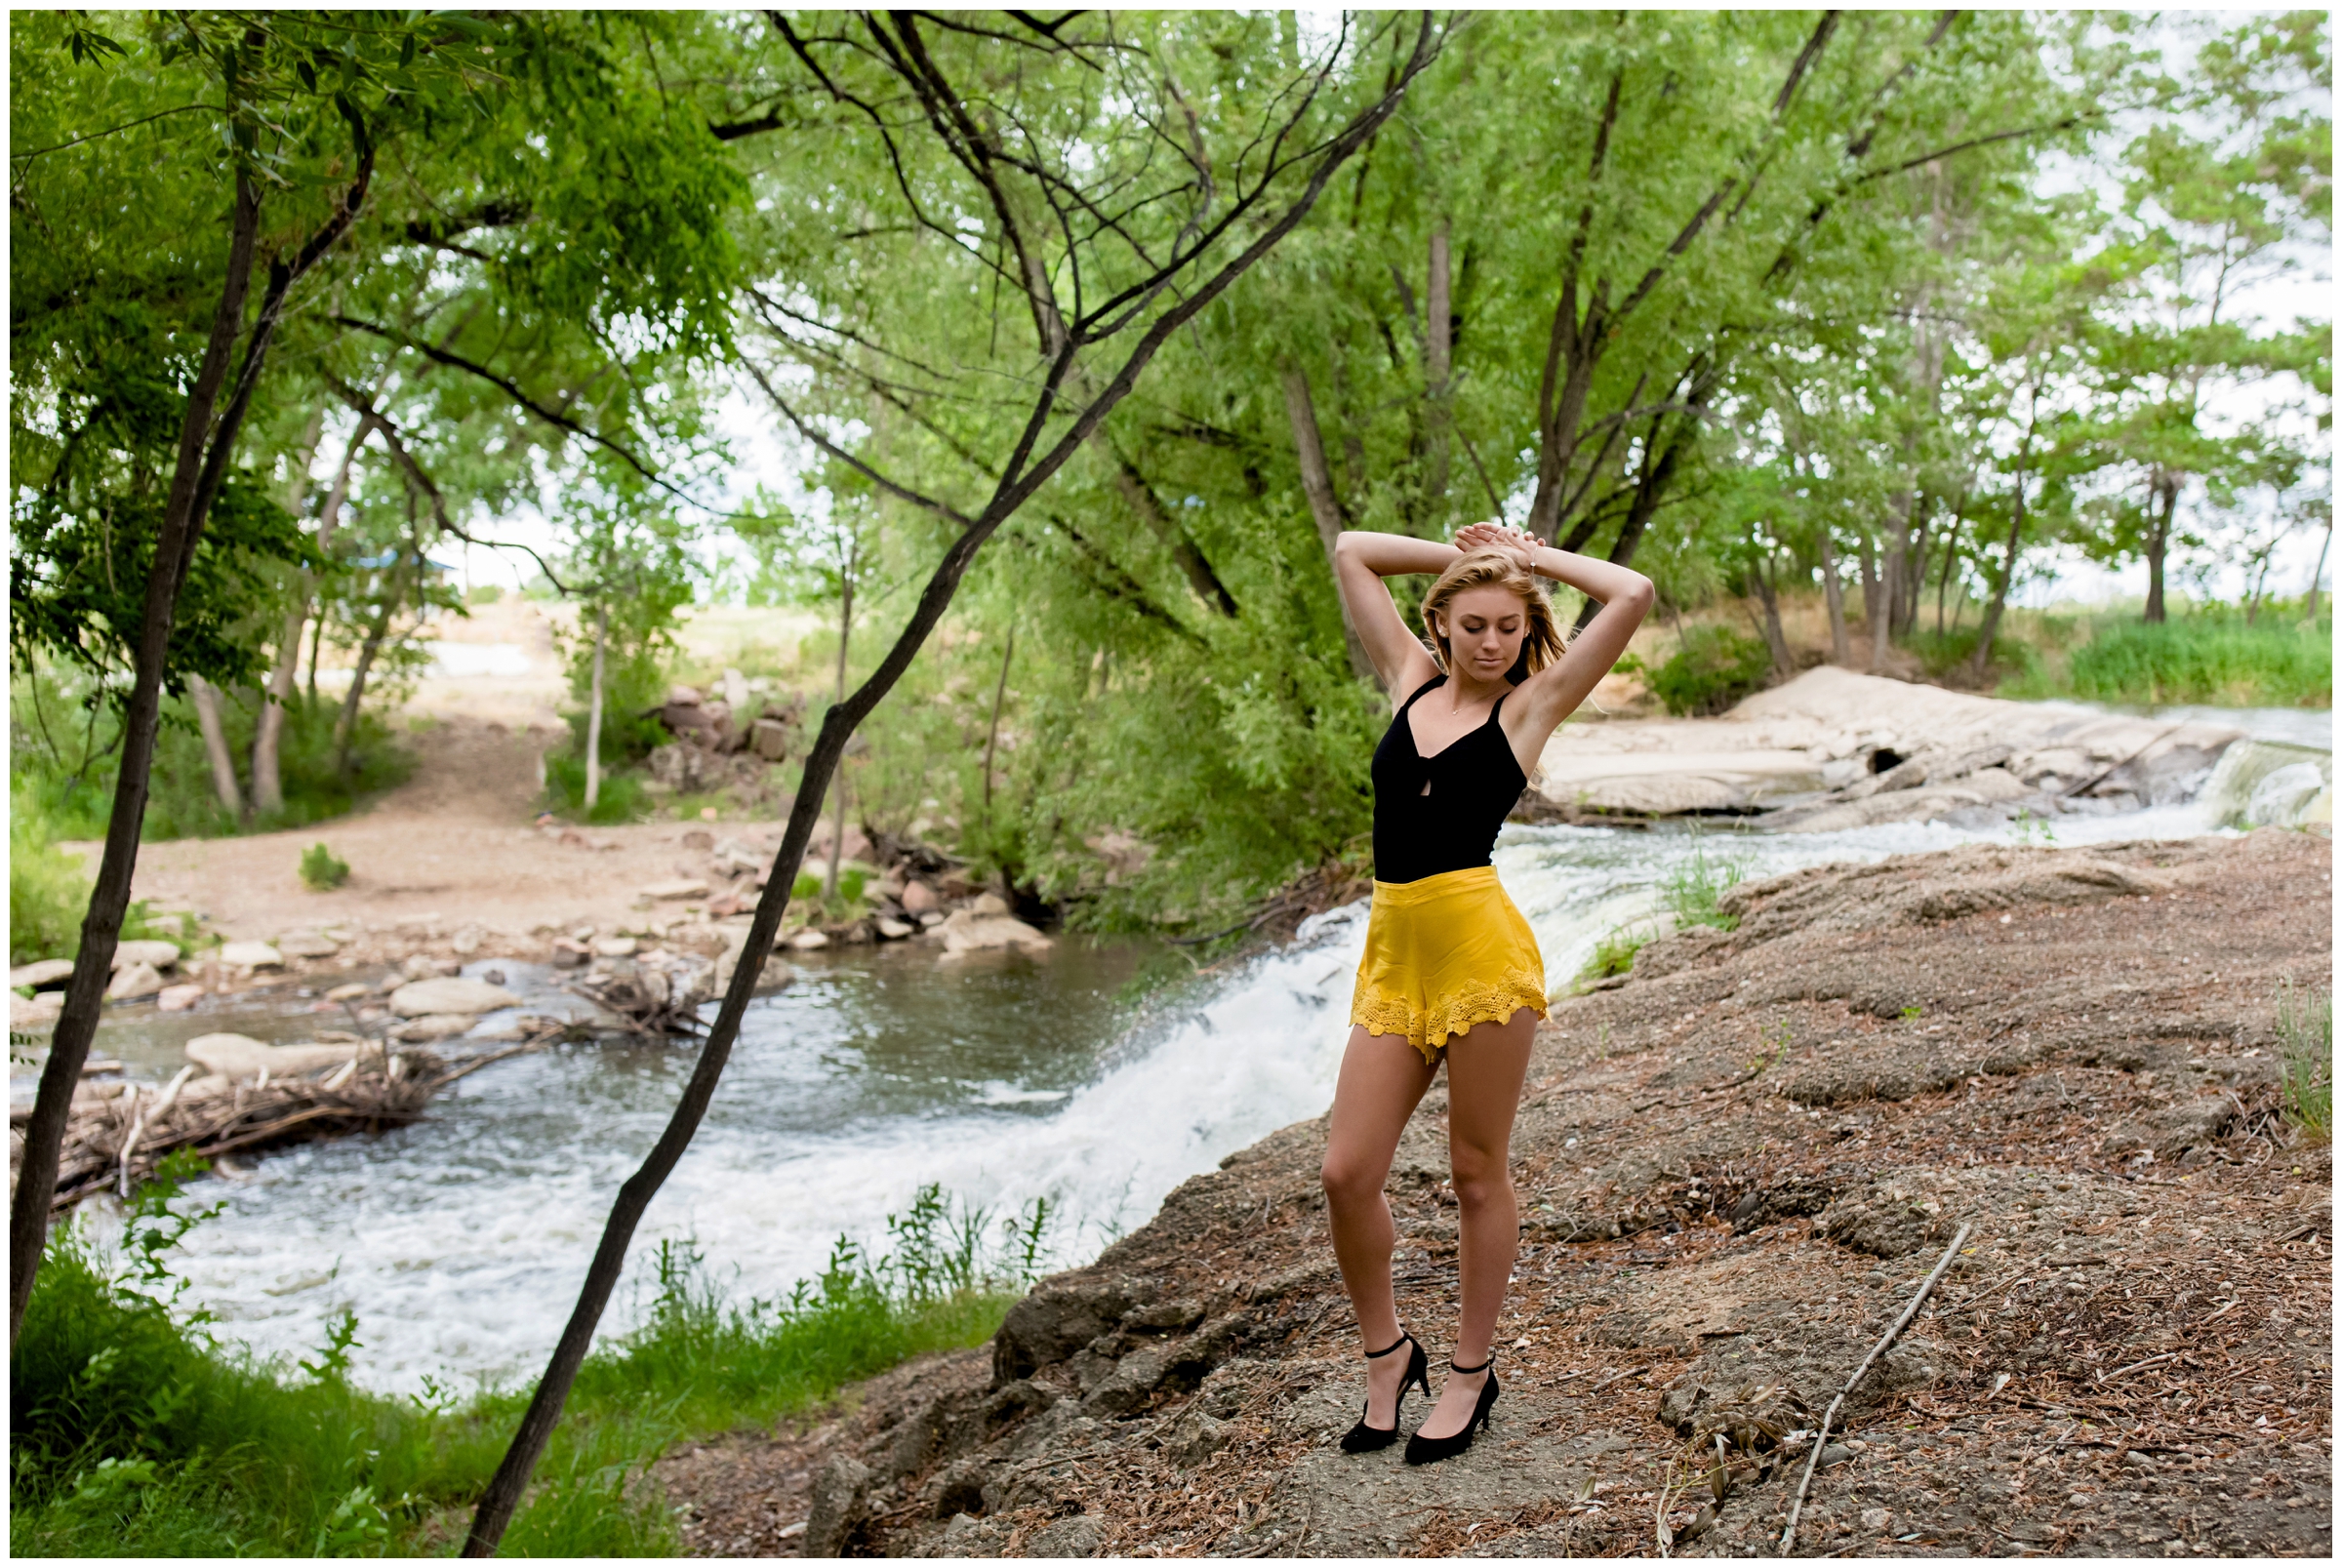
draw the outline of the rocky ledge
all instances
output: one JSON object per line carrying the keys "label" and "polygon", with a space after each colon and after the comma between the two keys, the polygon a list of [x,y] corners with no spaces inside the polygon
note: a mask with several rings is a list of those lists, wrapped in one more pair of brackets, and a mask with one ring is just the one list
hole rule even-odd
{"label": "rocky ledge", "polygon": [[[1849,1401],[1814,1478],[1797,1550],[1830,1554],[2331,1552],[2330,1161],[2280,1116],[2281,987],[2321,985],[2330,968],[2330,842],[2275,829],[2243,837],[2060,850],[1986,847],[1801,872],[1736,890],[1737,931],[1680,935],[1647,948],[1623,985],[1557,1004],[1539,1040],[1514,1149],[1525,1234],[1498,1363],[1505,1389],[1489,1429],[1465,1457],[1422,1469],[1335,1448],[1361,1398],[1357,1347],[1330,1256],[1316,1180],[1323,1121],[1292,1125],[1177,1188],[1151,1223],[1019,1302],[991,1346],[912,1364],[858,1387],[814,1421],[678,1450],[658,1470],[701,1554],[1088,1555],[1566,1555],[1653,1552],[1663,1523],[1680,1555],[1772,1552],[1818,1412],[1903,1308],[1962,1222],[1970,1237],[1909,1329]],[[1392,1180],[1403,1318],[1438,1355],[1452,1328],[1456,1216],[1445,1177],[1442,1090],[1433,1089],[1400,1149]]]}

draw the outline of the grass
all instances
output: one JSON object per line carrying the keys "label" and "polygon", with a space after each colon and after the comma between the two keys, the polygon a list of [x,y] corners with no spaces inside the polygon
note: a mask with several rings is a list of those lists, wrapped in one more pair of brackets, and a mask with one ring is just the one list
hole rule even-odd
{"label": "grass", "polygon": [[1691,859],[1670,871],[1660,886],[1661,901],[1678,930],[1694,926],[1708,926],[1728,932],[1737,928],[1740,917],[1719,909],[1720,895],[1745,879],[1748,865],[1744,859],[1712,859],[1704,843],[1695,845]]}
{"label": "grass", "polygon": [[2322,1144],[2331,1140],[2332,1005],[2330,992],[2313,989],[2305,995],[2287,982],[2280,985],[2277,1019],[2282,1073],[2281,1094],[2286,1118],[2314,1143]]}
{"label": "grass", "polygon": [[[346,814],[360,802],[408,779],[415,765],[377,711],[361,710],[351,748],[351,769],[343,774],[333,734],[340,704],[326,700],[312,708],[299,694],[288,706],[280,738],[279,775],[285,808],[239,819],[221,806],[192,708],[183,699],[165,702],[150,776],[149,798],[141,833],[145,841],[225,836],[302,826]],[[12,670],[11,796],[31,795],[58,838],[102,838],[114,794],[120,714],[103,700],[93,709],[82,704],[90,693],[51,669]],[[222,723],[229,751],[240,763],[250,755],[257,720],[257,707],[231,696],[223,704]],[[249,799],[250,777],[240,772],[239,783]]]}
{"label": "grass", "polygon": [[[87,911],[93,882],[92,867],[56,847],[60,834],[34,792],[14,793],[10,805],[10,957],[12,965],[43,958],[70,958],[77,954],[82,921]],[[136,901],[127,911],[121,936],[124,940],[155,937],[183,941],[188,934],[175,918],[157,920],[146,901]]]}
{"label": "grass", "polygon": [[[424,1394],[398,1399],[355,1387],[347,1373],[364,1326],[345,1314],[317,1354],[291,1368],[216,1342],[201,1317],[175,1317],[168,1251],[192,1224],[177,1185],[196,1165],[186,1161],[137,1196],[123,1249],[129,1265],[106,1273],[82,1222],[60,1230],[38,1279],[11,1363],[11,1549],[17,1555],[423,1555],[452,1551],[526,1404],[525,1390],[489,1390],[465,1399],[427,1380]],[[655,1301],[641,1327],[593,1353],[582,1371],[535,1483],[503,1545],[506,1555],[669,1555],[679,1548],[670,1510],[644,1473],[680,1437],[764,1425],[913,1355],[982,1343],[1036,1266],[1044,1208],[993,1230],[983,1211],[951,1210],[933,1186],[890,1226],[890,1251],[871,1259],[842,1239],[823,1275],[777,1301],[732,1302],[689,1243],[667,1243],[657,1256]]]}
{"label": "grass", "polygon": [[1621,925],[1597,939],[1594,951],[1577,976],[1578,985],[1583,989],[1601,980],[1629,973],[1636,953],[1656,936],[1654,929],[1648,926],[1627,926]]}
{"label": "grass", "polygon": [[2000,696],[2026,698],[2073,697],[2090,701],[2134,704],[2195,704],[2242,706],[2331,706],[2331,619],[2311,625],[2270,613],[2248,625],[2240,613],[2220,607],[2207,607],[2160,623],[2148,623],[2131,617],[2096,617],[2086,622],[2086,634],[2062,655],[2033,661],[2030,667],[1999,686]]}

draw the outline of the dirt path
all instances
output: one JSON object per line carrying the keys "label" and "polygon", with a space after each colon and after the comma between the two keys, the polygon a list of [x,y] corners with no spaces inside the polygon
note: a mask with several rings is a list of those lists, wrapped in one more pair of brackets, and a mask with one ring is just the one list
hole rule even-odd
{"label": "dirt path", "polygon": [[[2280,981],[2322,984],[2330,970],[2331,842],[2277,829],[2242,838],[2060,850],[1983,847],[1796,873],[1727,895],[1743,924],[1655,944],[1623,985],[1557,1005],[1540,1039],[1514,1146],[1525,1235],[1500,1349],[1497,1419],[1468,1455],[1425,1469],[1336,1450],[1361,1389],[1352,1320],[1331,1263],[1317,1180],[1323,1120],[1290,1126],[1177,1189],[1151,1223],[1017,1305],[992,1347],[909,1366],[854,1389],[828,1420],[684,1449],[658,1467],[695,1551],[711,1554],[1554,1555],[1654,1553],[1664,1484],[1676,1555],[1772,1553],[1800,1464],[1792,1451],[1965,1221],[1974,1227],[1949,1275],[1843,1415],[1797,1538],[1800,1554],[2331,1554],[2331,1159],[2278,1119]],[[1436,1087],[1400,1148],[1392,1180],[1402,1316],[1438,1358],[1452,1334],[1456,1226]]]}

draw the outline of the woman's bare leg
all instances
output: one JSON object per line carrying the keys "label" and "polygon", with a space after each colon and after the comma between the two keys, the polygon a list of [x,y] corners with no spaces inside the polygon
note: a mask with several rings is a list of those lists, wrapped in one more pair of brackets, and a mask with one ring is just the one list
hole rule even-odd
{"label": "woman's bare leg", "polygon": [[[1380,1350],[1395,1343],[1400,1335],[1391,1275],[1391,1257],[1396,1235],[1384,1189],[1395,1147],[1407,1121],[1432,1081],[1434,1070],[1403,1036],[1369,1034],[1361,1025],[1353,1027],[1340,1070],[1321,1173],[1337,1259],[1361,1330],[1364,1349]],[[1393,1425],[1407,1355],[1390,1355],[1368,1362],[1368,1424],[1385,1428]]]}
{"label": "woman's bare leg", "polygon": [[[1521,1094],[1538,1018],[1524,1007],[1503,1023],[1485,1023],[1451,1040],[1447,1052],[1451,1170],[1460,1209],[1461,1318],[1452,1361],[1465,1367],[1485,1365],[1518,1248],[1517,1207],[1509,1169],[1509,1143]],[[1487,1378],[1483,1373],[1446,1378],[1437,1406],[1419,1431],[1427,1437],[1448,1437],[1464,1429]]]}

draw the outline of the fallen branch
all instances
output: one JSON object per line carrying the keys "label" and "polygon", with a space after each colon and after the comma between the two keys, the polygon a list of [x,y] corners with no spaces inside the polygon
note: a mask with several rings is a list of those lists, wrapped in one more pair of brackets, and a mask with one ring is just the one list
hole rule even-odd
{"label": "fallen branch", "polygon": [[1878,1356],[1885,1352],[1912,1321],[1956,1256],[1971,1230],[1970,1223],[1962,1222],[1947,1249],[1898,1319],[1865,1356],[1828,1407],[1811,1445],[1806,1466],[1798,1485],[1781,1541],[1781,1551],[1785,1556],[1794,1547],[1797,1529],[1810,1484],[1827,1442],[1830,1427],[1842,1402],[1852,1393]]}

